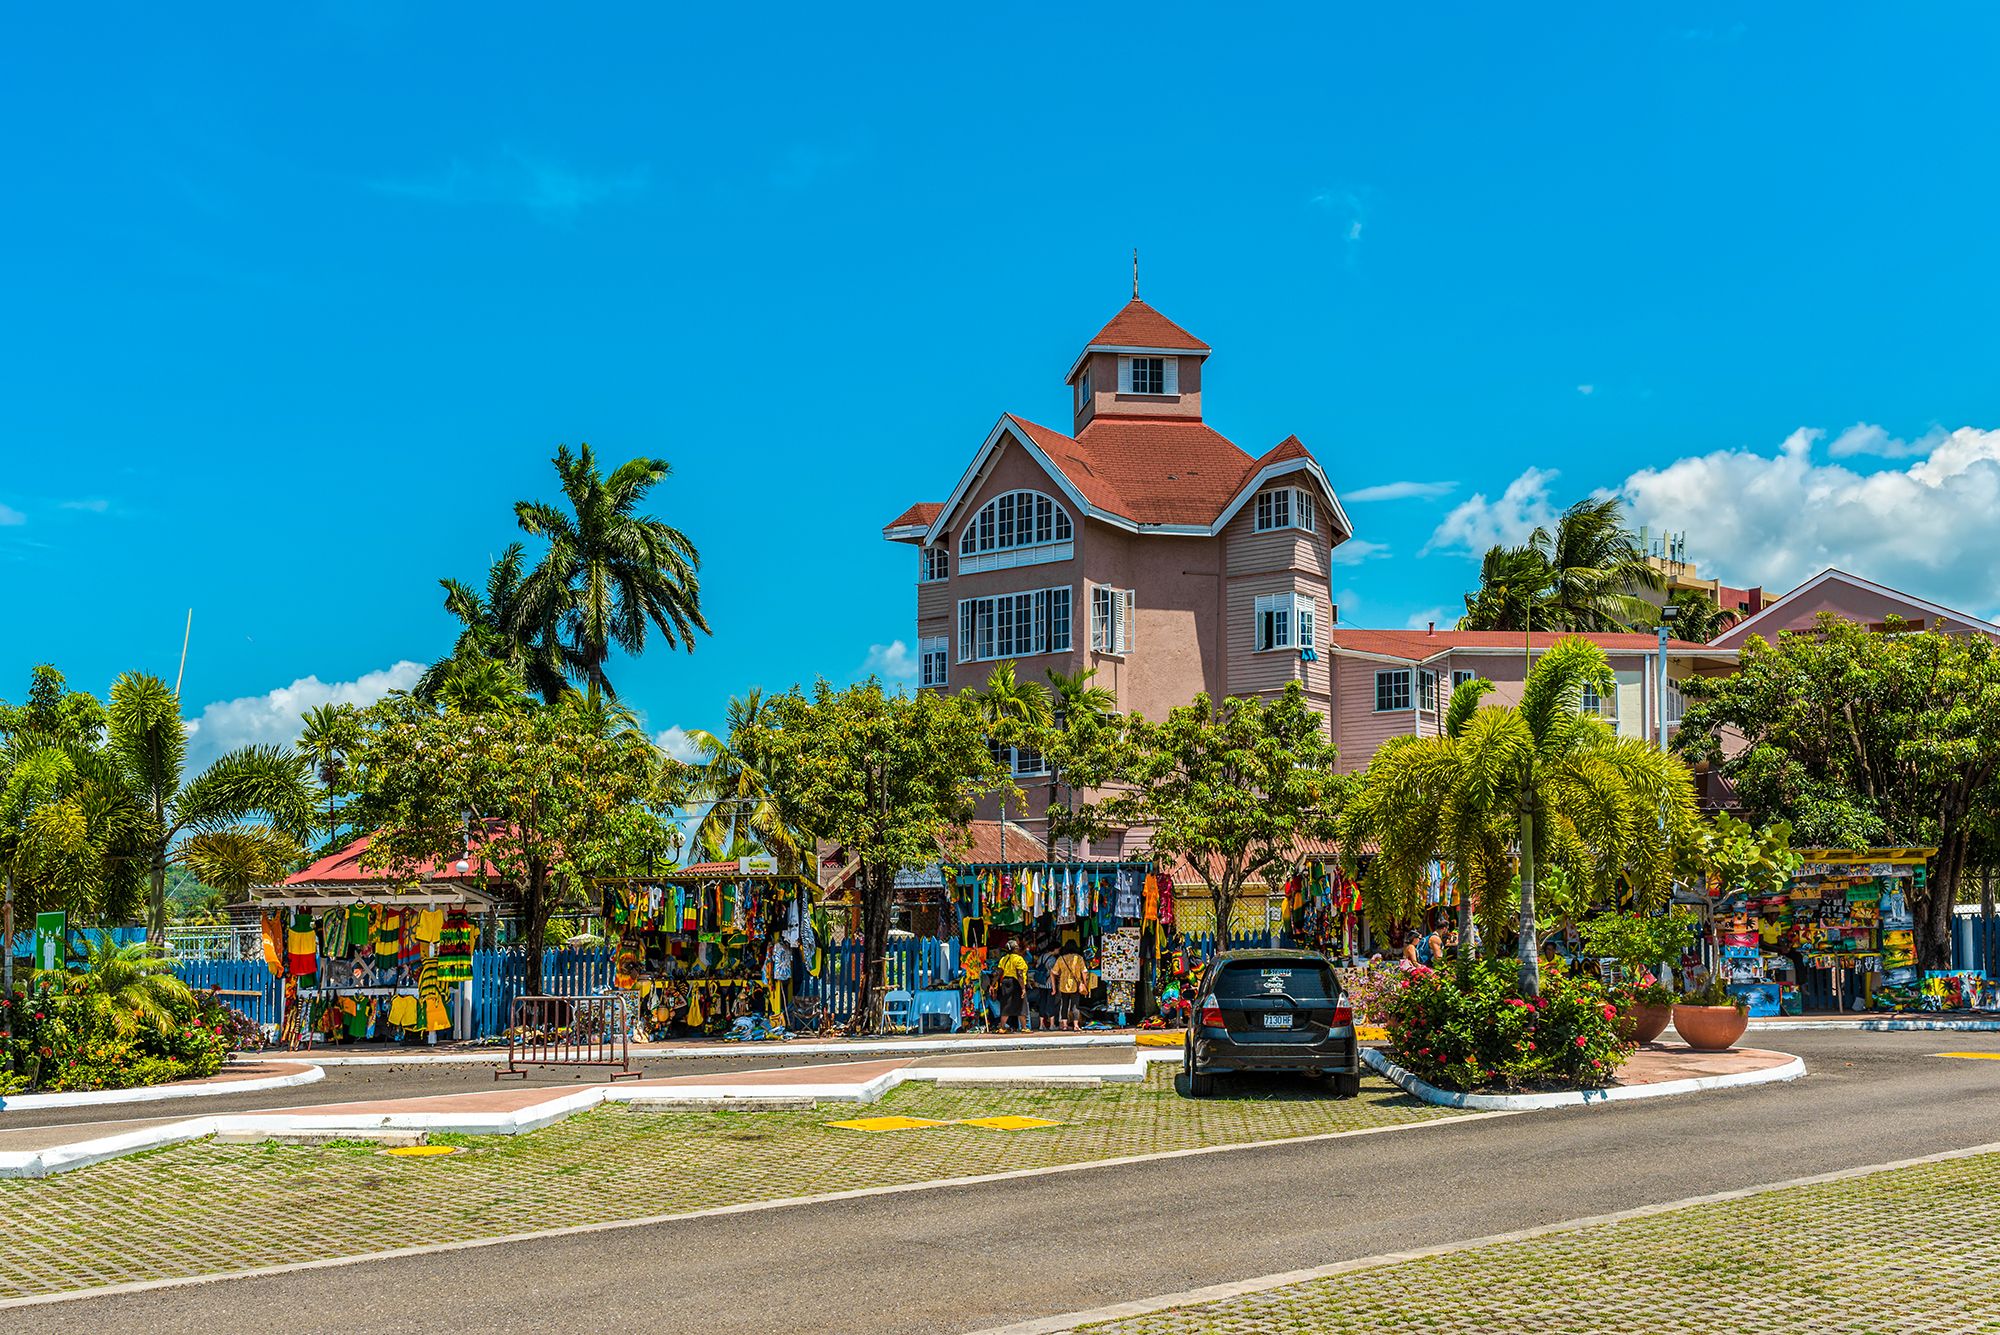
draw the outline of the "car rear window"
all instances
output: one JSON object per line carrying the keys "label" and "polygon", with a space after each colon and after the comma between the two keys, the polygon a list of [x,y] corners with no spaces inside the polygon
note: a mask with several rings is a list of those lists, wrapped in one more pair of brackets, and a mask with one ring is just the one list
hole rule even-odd
{"label": "car rear window", "polygon": [[1220,998],[1240,999],[1264,995],[1284,994],[1295,999],[1335,996],[1334,981],[1329,969],[1321,965],[1293,963],[1275,963],[1261,964],[1245,962],[1226,966],[1216,979],[1212,991]]}

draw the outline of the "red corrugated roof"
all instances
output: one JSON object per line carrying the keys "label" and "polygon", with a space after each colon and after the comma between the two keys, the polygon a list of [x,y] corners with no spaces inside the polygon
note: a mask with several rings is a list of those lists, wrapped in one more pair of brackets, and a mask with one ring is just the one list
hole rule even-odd
{"label": "red corrugated roof", "polygon": [[1090,340],[1091,346],[1114,346],[1158,348],[1205,352],[1210,350],[1208,345],[1198,339],[1135,296],[1127,305]]}
{"label": "red corrugated roof", "polygon": [[495,869],[483,859],[465,872],[456,870],[456,860],[426,861],[410,872],[396,874],[364,868],[361,864],[362,855],[371,843],[373,835],[362,835],[342,849],[318,860],[282,881],[284,886],[305,886],[325,884],[365,884],[402,885],[413,881],[446,881],[483,883],[497,875]]}
{"label": "red corrugated roof", "polygon": [[[1540,632],[1527,636],[1515,631],[1386,630],[1340,627],[1325,632],[1335,648],[1419,660],[1456,648],[1522,648],[1525,640],[1536,649],[1546,649],[1569,634]],[[1607,650],[1639,651],[1657,648],[1657,635],[1644,633],[1587,633],[1581,637]],[[1702,650],[1706,645],[1670,638],[1668,647],[1683,650]]]}

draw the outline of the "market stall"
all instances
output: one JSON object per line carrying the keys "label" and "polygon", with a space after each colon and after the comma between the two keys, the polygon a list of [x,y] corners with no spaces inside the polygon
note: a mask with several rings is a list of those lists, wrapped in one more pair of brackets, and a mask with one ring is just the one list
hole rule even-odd
{"label": "market stall", "polygon": [[820,975],[826,960],[828,925],[812,879],[748,860],[700,864],[662,875],[598,880],[605,923],[616,934],[615,983],[632,998],[637,1034],[654,1039],[708,1035],[760,1038],[785,1033],[787,1011],[803,978]]}
{"label": "market stall", "polygon": [[1084,1009],[1092,1017],[1108,1017],[1123,1025],[1155,1008],[1152,980],[1172,975],[1162,964],[1176,949],[1172,881],[1146,862],[1041,862],[972,862],[946,867],[944,881],[958,922],[961,1017],[967,1023],[985,1023],[995,1018],[999,983],[996,971],[1013,946],[1031,967],[1030,992],[1047,993],[1047,973],[1065,952],[1081,955],[1086,972]]}
{"label": "market stall", "polygon": [[1909,904],[1910,891],[1923,885],[1931,849],[1802,849],[1802,862],[1783,887],[1762,895],[1711,888],[1714,955],[1731,991],[1747,999],[1751,1016],[1798,1014],[1806,1010],[1854,1010],[1901,1003],[1921,992]]}
{"label": "market stall", "polygon": [[471,1033],[469,986],[477,928],[474,916],[492,914],[492,900],[470,889],[419,889],[399,893],[384,887],[324,887],[292,893],[274,887],[257,894],[267,968],[286,982],[283,1031],[291,1045],[309,1047],[315,1042],[435,1041],[439,1035]]}

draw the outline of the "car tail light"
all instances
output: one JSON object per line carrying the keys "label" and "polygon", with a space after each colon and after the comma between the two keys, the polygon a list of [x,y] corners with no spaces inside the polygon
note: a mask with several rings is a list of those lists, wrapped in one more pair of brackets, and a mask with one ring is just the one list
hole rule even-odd
{"label": "car tail light", "polygon": [[1353,1021],[1353,1014],[1351,1006],[1347,1004],[1338,1004],[1333,1011],[1332,1023],[1333,1027],[1338,1027],[1351,1025]]}
{"label": "car tail light", "polygon": [[1226,1022],[1215,998],[1211,996],[1203,999],[1199,1014],[1199,1022],[1203,1027],[1218,1028],[1226,1028]]}

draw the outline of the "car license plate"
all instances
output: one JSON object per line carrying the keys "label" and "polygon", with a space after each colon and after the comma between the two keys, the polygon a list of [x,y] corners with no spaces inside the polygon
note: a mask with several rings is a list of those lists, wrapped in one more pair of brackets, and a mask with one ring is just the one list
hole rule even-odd
{"label": "car license plate", "polygon": [[1288,1013],[1266,1013],[1263,1018],[1264,1027],[1272,1029],[1287,1029],[1292,1027],[1292,1016]]}

